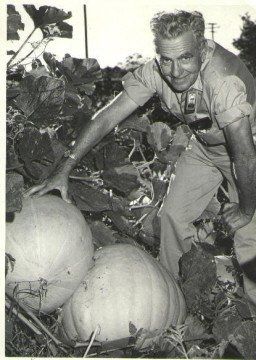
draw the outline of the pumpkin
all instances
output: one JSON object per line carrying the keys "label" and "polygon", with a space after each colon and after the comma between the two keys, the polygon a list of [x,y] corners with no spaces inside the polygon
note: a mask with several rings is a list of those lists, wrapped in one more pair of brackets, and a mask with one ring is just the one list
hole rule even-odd
{"label": "pumpkin", "polygon": [[108,245],[94,253],[95,264],[86,275],[82,283],[72,296],[63,306],[60,317],[61,328],[60,332],[64,341],[85,341],[89,339],[92,333],[96,334],[95,339],[102,342],[109,342],[129,337],[131,328],[138,330],[142,328],[149,331],[166,329],[171,325],[179,324],[183,322],[186,314],[184,298],[173,277],[150,255],[136,246],[125,244]]}
{"label": "pumpkin", "polygon": [[51,312],[59,307],[71,296],[82,280],[92,263],[93,252],[92,235],[89,227],[80,211],[73,205],[66,202],[56,196],[48,195],[38,198],[28,198],[23,201],[23,206],[20,213],[15,213],[14,221],[6,224],[6,253],[16,260],[9,267],[6,279],[6,292],[31,309],[35,311],[39,310],[45,313]]}

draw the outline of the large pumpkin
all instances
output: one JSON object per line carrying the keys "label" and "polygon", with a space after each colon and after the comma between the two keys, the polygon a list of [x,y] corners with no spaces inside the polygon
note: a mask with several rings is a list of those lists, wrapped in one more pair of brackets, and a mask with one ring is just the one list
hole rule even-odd
{"label": "large pumpkin", "polygon": [[185,304],[183,296],[176,282],[156,260],[144,251],[134,246],[126,244],[115,244],[103,248],[94,253],[95,265],[89,270],[80,286],[62,308],[61,321],[61,332],[65,339],[71,340],[86,341],[94,331],[98,329],[95,339],[104,342],[130,337],[130,326],[134,325],[136,329],[143,328],[147,330],[165,329],[171,325],[175,325],[183,322],[185,315]]}
{"label": "large pumpkin", "polygon": [[93,251],[92,237],[90,229],[81,213],[74,205],[70,204],[55,196],[48,195],[42,197],[25,199],[20,213],[15,213],[14,221],[6,224],[6,252],[15,259],[13,271],[10,266],[6,279],[6,292],[34,310],[40,310],[46,313],[53,311],[60,306],[71,296],[82,280],[92,263]]}

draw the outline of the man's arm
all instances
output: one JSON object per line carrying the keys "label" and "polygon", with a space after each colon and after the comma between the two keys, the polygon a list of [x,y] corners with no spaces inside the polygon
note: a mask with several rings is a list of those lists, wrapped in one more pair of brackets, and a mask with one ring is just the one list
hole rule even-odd
{"label": "man's arm", "polygon": [[107,134],[117,125],[134,111],[138,106],[124,91],[115,97],[113,101],[97,113],[93,118],[91,122],[84,127],[76,141],[71,155],[66,160],[66,161],[60,164],[56,173],[51,177],[45,180],[42,184],[33,187],[25,194],[28,196],[36,193],[40,196],[54,189],[60,190],[63,199],[70,202],[67,195],[68,183],[68,178],[69,174],[83,156],[88,152]]}
{"label": "man's arm", "polygon": [[248,117],[245,117],[230,124],[223,129],[226,137],[227,143],[229,150],[235,176],[239,199],[239,204],[231,204],[224,209],[223,219],[231,231],[233,232],[244,226],[250,222],[255,212],[256,206],[256,150],[253,142],[253,138]]}

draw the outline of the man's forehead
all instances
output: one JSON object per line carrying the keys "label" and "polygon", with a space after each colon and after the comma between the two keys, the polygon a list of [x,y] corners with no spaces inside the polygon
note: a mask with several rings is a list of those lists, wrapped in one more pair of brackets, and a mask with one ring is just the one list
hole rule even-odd
{"label": "man's forehead", "polygon": [[197,41],[192,31],[188,31],[176,37],[169,39],[160,38],[155,39],[156,51],[157,53],[162,54],[160,53],[177,52],[194,52],[197,44]]}

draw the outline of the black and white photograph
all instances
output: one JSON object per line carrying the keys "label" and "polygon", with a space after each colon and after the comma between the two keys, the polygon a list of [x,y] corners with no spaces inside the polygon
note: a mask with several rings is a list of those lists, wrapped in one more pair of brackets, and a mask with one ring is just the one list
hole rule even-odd
{"label": "black and white photograph", "polygon": [[184,0],[135,0],[19,1],[12,0],[1,5],[3,17],[2,69],[6,80],[2,95],[3,103],[3,162],[3,214],[5,270],[3,276],[5,311],[2,332],[3,358],[136,358],[203,359],[256,359],[256,0],[218,0],[214,1]]}

